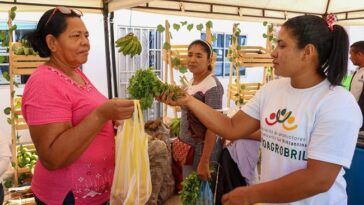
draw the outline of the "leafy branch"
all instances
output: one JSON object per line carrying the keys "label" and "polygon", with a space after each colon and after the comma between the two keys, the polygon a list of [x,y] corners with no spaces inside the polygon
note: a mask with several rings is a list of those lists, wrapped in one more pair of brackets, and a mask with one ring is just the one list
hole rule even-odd
{"label": "leafy branch", "polygon": [[[1,31],[0,34],[0,41],[2,41],[2,42],[1,46],[8,47],[9,45],[9,39],[13,32],[14,31],[18,28],[17,27],[16,25],[11,25],[11,22],[15,19],[16,15],[16,11],[17,7],[13,6],[8,13],[8,30],[6,31]],[[6,107],[3,111],[6,116],[7,116],[7,120],[8,124],[11,124],[11,107]],[[3,72],[2,74],[4,79],[8,81],[10,81],[10,76],[8,72]],[[19,108],[21,105],[19,101],[19,105],[17,101],[17,104],[15,104],[15,108]],[[15,91],[12,91],[11,96],[11,98],[13,98],[15,94]],[[4,62],[5,59],[3,57],[1,58],[0,59],[0,63]],[[17,82],[14,82],[14,86],[17,87],[19,86]],[[18,118],[18,114],[14,114],[14,118]]]}
{"label": "leafy branch", "polygon": [[[172,28],[177,31],[178,31],[185,26],[188,31],[191,31],[194,27],[194,25],[199,32],[200,31],[202,31],[204,27],[204,24],[201,23],[195,26],[195,25],[194,24],[190,24],[186,21],[182,21],[178,23],[173,23]],[[179,56],[173,57],[171,63],[173,67],[180,71],[182,74],[187,72],[187,68],[186,66],[181,64],[181,60],[180,60]],[[163,25],[159,24],[156,29],[157,32],[161,33],[166,31],[165,27]],[[167,51],[171,49],[171,47],[170,43],[166,42],[164,42],[163,47],[163,49]],[[213,22],[209,20],[205,24],[206,28],[212,28],[213,26]],[[217,39],[216,35],[213,35],[212,38],[212,42],[216,40]],[[169,32],[169,34],[171,37],[172,38],[171,32]]]}
{"label": "leafy branch", "polygon": [[263,26],[267,27],[267,32],[262,34],[263,38],[267,38],[272,44],[272,48],[274,49],[275,45],[277,41],[277,40],[274,34],[274,27],[273,23],[269,23],[266,21],[264,21],[263,24]]}

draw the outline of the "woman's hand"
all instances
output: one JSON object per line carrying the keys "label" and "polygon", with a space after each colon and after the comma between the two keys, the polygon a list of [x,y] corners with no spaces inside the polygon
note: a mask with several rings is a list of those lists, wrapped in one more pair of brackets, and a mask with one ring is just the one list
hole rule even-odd
{"label": "woman's hand", "polygon": [[187,105],[187,103],[191,100],[191,96],[189,94],[185,93],[185,95],[181,97],[176,100],[172,100],[172,93],[168,94],[164,94],[160,96],[156,97],[156,99],[160,102],[173,106],[182,106]]}
{"label": "woman's hand", "polygon": [[223,195],[222,200],[222,204],[225,205],[253,205],[253,203],[250,203],[248,199],[248,195],[246,192],[247,187],[239,187],[226,194]]}
{"label": "woman's hand", "polygon": [[204,181],[206,181],[210,179],[211,178],[209,166],[209,161],[207,160],[200,160],[200,161],[197,168],[197,173],[200,179]]}
{"label": "woman's hand", "polygon": [[118,127],[122,127],[124,123],[124,120],[115,120],[117,121],[113,121],[114,129],[118,129]]}
{"label": "woman's hand", "polygon": [[118,98],[114,98],[114,99],[109,100],[100,106],[96,109],[97,114],[101,119],[105,121],[110,120],[115,120],[113,121],[128,119],[132,117],[134,110],[134,101],[132,100],[127,100]]}

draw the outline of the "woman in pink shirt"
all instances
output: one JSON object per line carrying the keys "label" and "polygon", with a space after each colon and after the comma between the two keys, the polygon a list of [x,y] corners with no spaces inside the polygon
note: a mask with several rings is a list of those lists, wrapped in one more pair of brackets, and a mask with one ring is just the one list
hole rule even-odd
{"label": "woman in pink shirt", "polygon": [[133,101],[121,99],[108,100],[97,90],[80,70],[80,66],[87,61],[90,46],[88,38],[89,34],[81,18],[82,12],[78,10],[64,7],[57,7],[44,13],[38,23],[36,30],[30,34],[28,40],[41,57],[50,57],[49,61],[43,65],[39,66],[32,74],[25,87],[22,104],[22,109],[24,117],[29,126],[31,136],[39,156],[39,160],[36,165],[32,183],[32,189],[36,197],[37,204],[57,205],[62,204],[81,204],[94,205],[106,204],[109,199],[114,169],[114,135],[112,120],[123,120],[131,117],[134,109]]}

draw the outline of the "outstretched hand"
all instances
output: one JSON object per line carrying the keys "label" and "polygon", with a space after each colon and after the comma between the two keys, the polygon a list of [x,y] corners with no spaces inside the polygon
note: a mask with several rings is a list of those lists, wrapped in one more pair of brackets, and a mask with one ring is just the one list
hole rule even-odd
{"label": "outstretched hand", "polygon": [[173,93],[164,93],[163,95],[159,96],[156,97],[156,101],[157,100],[160,102],[164,103],[168,105],[175,106],[182,106],[186,105],[189,100],[190,100],[191,96],[185,92],[184,95],[176,99],[172,99]]}

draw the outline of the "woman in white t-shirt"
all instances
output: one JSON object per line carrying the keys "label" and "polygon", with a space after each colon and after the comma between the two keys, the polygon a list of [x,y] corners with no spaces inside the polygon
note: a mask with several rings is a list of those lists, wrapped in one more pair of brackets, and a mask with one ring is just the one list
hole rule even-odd
{"label": "woman in white t-shirt", "polygon": [[348,36],[344,28],[338,25],[331,25],[321,18],[313,15],[293,17],[283,24],[278,36],[278,44],[272,54],[275,74],[283,77],[266,84],[244,108],[231,118],[226,117],[203,104],[188,95],[176,102],[169,101],[163,96],[161,100],[172,105],[182,105],[188,107],[208,129],[230,140],[234,140],[244,136],[248,136],[257,129],[261,129],[261,135],[256,139],[261,141],[260,146],[262,152],[261,171],[261,178],[258,184],[237,188],[223,196],[222,203],[230,205],[248,205],[256,203],[275,203],[297,205],[340,205],[347,204],[346,183],[343,177],[344,173],[343,167],[350,167],[362,118],[360,110],[353,96],[341,86],[341,81],[347,70],[348,56]]}

